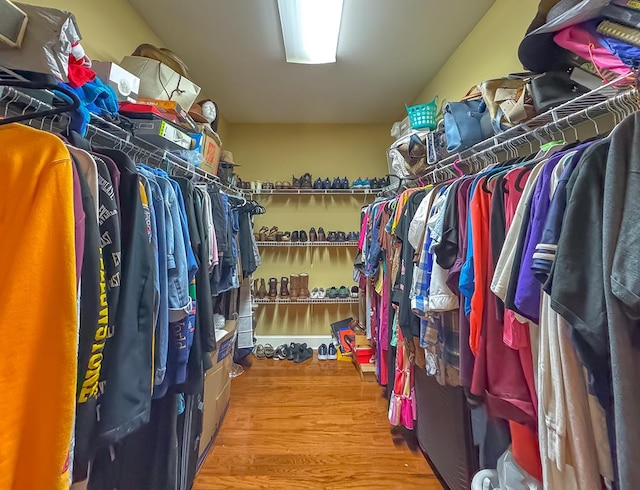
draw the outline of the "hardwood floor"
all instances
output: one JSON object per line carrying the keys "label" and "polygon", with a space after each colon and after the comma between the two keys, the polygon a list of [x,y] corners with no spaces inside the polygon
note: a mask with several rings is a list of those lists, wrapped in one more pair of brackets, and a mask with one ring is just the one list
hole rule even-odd
{"label": "hardwood floor", "polygon": [[404,439],[393,430],[387,420],[387,404],[377,383],[363,383],[350,362],[312,360],[299,365],[288,361],[259,360],[253,359],[253,365],[232,382],[230,407],[221,429],[194,485],[194,490],[230,489],[236,490],[249,489],[412,489],[433,490],[442,488],[421,453],[410,449]]}

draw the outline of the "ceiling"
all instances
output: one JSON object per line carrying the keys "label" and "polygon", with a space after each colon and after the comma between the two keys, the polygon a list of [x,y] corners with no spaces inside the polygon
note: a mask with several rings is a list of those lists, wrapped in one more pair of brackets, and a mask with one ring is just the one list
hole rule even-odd
{"label": "ceiling", "polygon": [[492,4],[495,0],[345,0],[336,64],[324,65],[298,65],[286,64],[276,0],[129,0],[165,44],[182,58],[190,69],[189,77],[202,87],[202,93],[217,101],[223,118],[234,123],[386,123],[401,119],[405,103],[411,104]]}

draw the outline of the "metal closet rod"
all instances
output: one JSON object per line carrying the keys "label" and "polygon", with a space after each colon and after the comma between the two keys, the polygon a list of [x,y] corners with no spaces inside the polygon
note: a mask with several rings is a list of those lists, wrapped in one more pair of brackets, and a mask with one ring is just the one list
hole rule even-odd
{"label": "metal closet rod", "polygon": [[[476,173],[492,163],[500,163],[516,157],[520,148],[529,145],[531,152],[537,151],[542,145],[551,141],[558,136],[565,136],[567,130],[572,130],[577,137],[577,131],[574,125],[591,120],[597,125],[592,117],[599,117],[609,113],[621,119],[630,115],[640,109],[640,101],[637,89],[632,89],[608,99],[540,127],[534,129],[529,132],[512,138],[503,142],[480,151],[470,156],[453,162],[427,172],[423,177],[434,184],[438,181],[437,176],[443,172],[455,177],[460,175],[450,169],[457,167],[469,167],[475,170],[471,173]],[[589,112],[597,109],[602,110],[597,116],[590,117]],[[506,153],[501,159],[497,154],[499,152]]]}
{"label": "metal closet rod", "polygon": [[[134,143],[129,139],[135,136],[99,117],[95,119],[125,134],[126,138],[113,134],[93,124],[88,124],[88,130],[94,133],[88,138],[91,142],[95,136],[111,141],[113,147],[134,155],[144,155],[157,166],[161,166],[167,162],[189,174],[195,174],[209,183],[215,184],[226,194],[234,196],[242,196],[243,194],[240,190],[232,188],[222,183],[218,177],[189,164],[189,163],[165,150],[156,147],[150,143],[144,143],[157,149],[150,150]],[[0,103],[6,104],[7,113],[10,105],[19,102],[27,105],[23,109],[23,113],[31,108],[37,111],[51,109],[53,106],[12,87],[2,85],[2,79],[0,79],[0,88],[2,92]],[[29,125],[45,130],[46,117],[42,118],[41,125],[33,123],[37,117],[24,122]],[[69,117],[65,114],[53,115],[50,123],[49,132],[54,132],[54,124],[57,117],[62,116]],[[128,147],[129,153],[123,149]]]}

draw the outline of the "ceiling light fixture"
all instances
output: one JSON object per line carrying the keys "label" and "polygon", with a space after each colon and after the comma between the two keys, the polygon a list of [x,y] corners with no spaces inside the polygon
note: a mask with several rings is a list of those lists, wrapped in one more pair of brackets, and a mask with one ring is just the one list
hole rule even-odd
{"label": "ceiling light fixture", "polygon": [[335,63],[343,6],[343,0],[278,0],[278,5],[287,62],[303,64],[316,64]]}

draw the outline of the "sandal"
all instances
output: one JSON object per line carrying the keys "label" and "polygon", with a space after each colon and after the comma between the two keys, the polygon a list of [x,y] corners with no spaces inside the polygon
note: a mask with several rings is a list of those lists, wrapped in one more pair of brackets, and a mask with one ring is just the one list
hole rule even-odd
{"label": "sandal", "polygon": [[275,353],[275,351],[274,347],[270,344],[265,344],[264,347],[264,354],[266,357],[267,358],[273,358]]}
{"label": "sandal", "polygon": [[267,237],[269,230],[269,228],[265,226],[261,227],[258,233],[260,237],[260,241],[267,241]]}
{"label": "sandal", "polygon": [[287,358],[287,354],[286,349],[287,351],[287,347],[284,343],[283,345],[278,346],[275,351],[273,358],[275,360],[286,360]]}
{"label": "sandal", "polygon": [[269,241],[276,241],[276,236],[278,231],[278,227],[277,226],[273,226],[268,232],[268,234],[266,240]]}
{"label": "sandal", "polygon": [[256,358],[260,359],[264,359],[265,357],[265,349],[263,345],[259,344],[254,347],[253,353]]}

